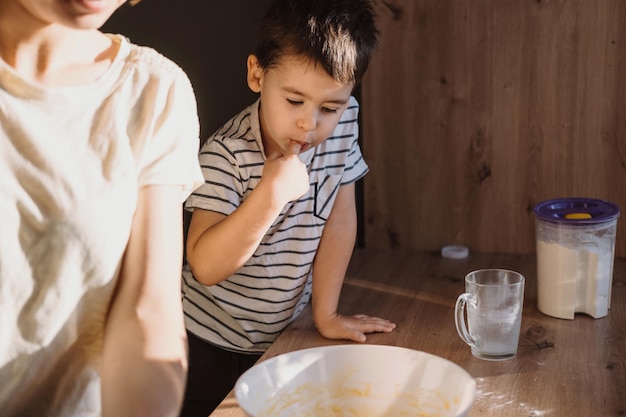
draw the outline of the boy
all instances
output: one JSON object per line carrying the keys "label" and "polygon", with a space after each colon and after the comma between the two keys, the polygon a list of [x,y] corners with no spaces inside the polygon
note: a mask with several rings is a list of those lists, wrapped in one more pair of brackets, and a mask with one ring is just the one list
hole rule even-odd
{"label": "boy", "polygon": [[355,184],[368,170],[358,146],[358,104],[351,93],[363,76],[378,38],[371,6],[366,0],[275,0],[263,18],[257,52],[247,60],[249,88],[260,95],[258,100],[219,129],[201,149],[199,157],[206,181],[186,202],[186,208],[193,211],[187,242],[187,265],[183,271],[183,302],[190,347],[190,366],[183,416],[206,415],[223,399],[241,373],[253,364],[311,299],[314,323],[323,337],[364,342],[368,332],[391,332],[396,325],[386,320],[361,314],[349,317],[338,315],[337,306],[344,275],[354,247],[356,233]]}

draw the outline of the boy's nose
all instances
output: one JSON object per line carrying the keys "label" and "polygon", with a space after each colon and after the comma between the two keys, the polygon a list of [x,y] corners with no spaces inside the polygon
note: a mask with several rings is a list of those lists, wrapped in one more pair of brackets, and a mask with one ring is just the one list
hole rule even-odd
{"label": "boy's nose", "polygon": [[312,114],[303,114],[298,120],[298,127],[306,131],[310,131],[315,129],[317,121],[316,115]]}

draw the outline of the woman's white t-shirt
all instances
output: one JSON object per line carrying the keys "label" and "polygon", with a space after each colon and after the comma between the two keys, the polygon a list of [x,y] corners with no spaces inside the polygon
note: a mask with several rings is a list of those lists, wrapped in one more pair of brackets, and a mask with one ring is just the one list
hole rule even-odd
{"label": "woman's white t-shirt", "polygon": [[0,416],[97,416],[101,414],[99,370],[105,317],[129,235],[139,187],[156,184],[181,186],[181,203],[203,179],[198,162],[199,130],[195,97],[189,79],[178,66],[152,49],[131,44],[124,37],[112,35],[112,39],[120,44],[118,55],[104,75],[88,85],[58,88],[43,88],[23,80],[5,62],[0,62]]}

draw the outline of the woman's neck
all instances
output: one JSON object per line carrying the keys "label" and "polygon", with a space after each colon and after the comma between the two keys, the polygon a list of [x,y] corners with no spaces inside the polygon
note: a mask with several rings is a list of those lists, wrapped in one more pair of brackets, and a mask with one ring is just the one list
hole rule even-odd
{"label": "woman's neck", "polygon": [[54,24],[42,25],[35,22],[19,22],[5,17],[0,7],[0,57],[19,74],[25,79],[44,86],[66,86],[86,84],[98,78],[108,68],[117,53],[119,45],[106,36],[96,30],[77,30]]}

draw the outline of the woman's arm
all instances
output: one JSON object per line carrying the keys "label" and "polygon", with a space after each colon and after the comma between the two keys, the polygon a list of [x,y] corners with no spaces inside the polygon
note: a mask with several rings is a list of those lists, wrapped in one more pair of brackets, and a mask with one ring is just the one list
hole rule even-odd
{"label": "woman's arm", "polygon": [[313,268],[313,287],[312,302],[313,320],[318,330],[324,337],[332,339],[348,339],[359,342],[366,341],[365,333],[380,332],[391,332],[396,326],[387,320],[362,314],[351,316],[340,316],[337,311],[340,294],[345,274],[354,249],[357,229],[357,221],[354,183],[349,183],[340,187],[330,215],[326,222],[314,263]]}
{"label": "woman's arm", "polygon": [[187,369],[185,329],[183,319],[180,290],[182,255],[182,211],[180,199],[180,188],[168,186],[149,186],[141,189],[117,288],[112,301],[105,329],[102,371],[102,397],[103,417],[144,416],[155,417],[168,416],[177,417],[182,403]]}

